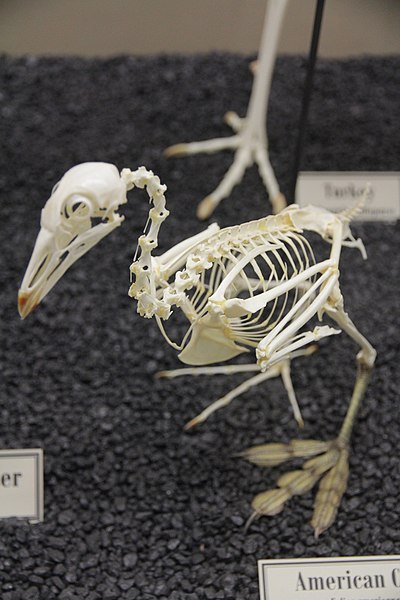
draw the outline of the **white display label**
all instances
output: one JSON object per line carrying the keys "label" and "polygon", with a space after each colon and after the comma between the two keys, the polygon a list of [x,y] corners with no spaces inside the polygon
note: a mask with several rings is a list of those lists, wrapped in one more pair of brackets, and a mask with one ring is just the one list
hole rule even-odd
{"label": "white display label", "polygon": [[27,519],[32,522],[43,521],[43,449],[16,449],[14,450],[0,450],[0,518],[14,517]]}
{"label": "white display label", "polygon": [[328,600],[400,600],[400,556],[370,556],[368,557],[346,557],[301,559],[259,560],[258,564],[261,600]]}
{"label": "white display label", "polygon": [[322,207],[333,212],[338,212],[350,207],[364,194],[367,184],[370,184],[370,191],[364,207],[357,219],[367,221],[395,221],[400,218],[400,173],[396,172],[300,172],[296,189],[296,203],[303,207],[309,204]]}

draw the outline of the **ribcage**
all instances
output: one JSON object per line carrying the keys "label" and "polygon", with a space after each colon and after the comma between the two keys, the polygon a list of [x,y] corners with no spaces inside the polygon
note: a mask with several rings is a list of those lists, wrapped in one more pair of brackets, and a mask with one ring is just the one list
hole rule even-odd
{"label": "ribcage", "polygon": [[[299,233],[290,232],[278,238],[270,246],[249,261],[238,277],[238,281],[227,290],[231,297],[238,297],[246,299],[275,288],[285,282],[289,281],[315,263],[314,254],[307,240]],[[311,277],[300,286],[294,286],[279,294],[254,314],[229,319],[229,324],[232,336],[237,342],[255,347],[261,339],[280,322],[283,317],[291,311],[303,293],[314,282],[314,277]],[[293,313],[293,319],[297,313]]]}
{"label": "ribcage", "polygon": [[[224,291],[224,299],[237,298],[247,299],[272,289],[303,272],[316,262],[309,242],[298,232],[291,231],[274,236],[270,234],[257,235],[246,240],[226,241],[213,249],[213,253],[207,256],[209,262],[208,267],[202,271],[196,285],[186,292],[198,319],[208,311],[208,300],[224,282],[231,280]],[[293,307],[303,292],[312,282],[311,277],[304,286],[292,288],[279,295],[256,313],[236,318],[229,318],[228,321],[232,336],[238,342],[254,347]]]}

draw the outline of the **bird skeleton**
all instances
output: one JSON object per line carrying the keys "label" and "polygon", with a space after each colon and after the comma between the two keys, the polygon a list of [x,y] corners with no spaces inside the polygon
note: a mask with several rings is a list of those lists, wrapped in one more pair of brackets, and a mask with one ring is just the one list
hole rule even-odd
{"label": "bird skeleton", "polygon": [[[289,206],[278,214],[223,229],[214,223],[200,233],[181,242],[159,256],[153,256],[161,225],[168,215],[165,198],[166,188],[154,174],[143,167],[133,171],[124,168],[120,174],[115,166],[105,163],[84,163],[68,171],[54,189],[42,212],[41,229],[19,293],[19,310],[23,319],[38,304],[72,263],[122,222],[116,208],[126,202],[126,192],[134,188],[146,188],[150,202],[148,220],[130,269],[132,279],[129,295],[136,300],[138,313],[145,318],[154,318],[165,340],[179,352],[178,358],[190,367],[159,374],[168,377],[187,375],[252,372],[249,379],[212,404],[188,423],[187,428],[199,423],[248,389],[272,377],[281,376],[296,418],[301,426],[302,420],[290,377],[290,359],[313,352],[317,340],[345,331],[359,347],[356,381],[347,414],[337,438],[332,441],[294,440],[287,444],[277,443],[254,446],[241,455],[256,465],[273,466],[295,457],[307,458],[302,469],[288,472],[280,478],[276,489],[261,493],[253,499],[254,517],[277,514],[292,496],[307,492],[320,480],[312,523],[317,536],[332,524],[347,484],[349,443],[354,420],[369,380],[376,353],[345,312],[339,284],[339,260],[343,245],[357,248],[366,256],[362,241],[353,237],[348,223],[360,210],[361,203],[336,215],[322,208]],[[181,340],[172,340],[167,332],[168,322],[173,312],[183,314],[187,329]],[[310,231],[327,241],[327,257],[317,261],[307,235]],[[217,365],[243,354],[256,357],[247,364]],[[327,315],[336,327],[321,322]]]}
{"label": "bird skeleton", "polygon": [[279,36],[288,2],[288,0],[268,0],[258,58],[252,90],[247,111],[246,117],[242,119],[233,111],[226,112],[225,121],[234,131],[234,135],[229,137],[196,142],[175,144],[166,149],[165,154],[169,157],[200,153],[214,153],[226,149],[235,151],[233,163],[215,190],[201,201],[198,207],[197,216],[201,219],[206,219],[211,215],[220,202],[230,194],[232,190],[241,180],[246,169],[255,163],[258,167],[261,177],[268,192],[273,212],[278,213],[286,204],[286,200],[280,190],[269,158],[266,122],[268,101]]}

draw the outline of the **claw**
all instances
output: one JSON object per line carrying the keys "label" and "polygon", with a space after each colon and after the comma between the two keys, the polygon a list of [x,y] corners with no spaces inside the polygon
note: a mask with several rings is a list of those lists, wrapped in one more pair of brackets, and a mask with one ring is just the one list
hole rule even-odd
{"label": "claw", "polygon": [[201,220],[205,220],[210,217],[214,210],[216,205],[214,197],[211,195],[206,196],[198,205],[196,215]]}
{"label": "claw", "polygon": [[[216,201],[199,205],[198,216],[201,220],[208,218],[219,202],[229,195],[234,187],[242,180],[245,170],[256,162],[271,201],[277,198],[278,207],[284,206],[284,197],[280,193],[278,184],[268,155],[265,123],[272,76],[279,34],[287,4],[287,0],[282,0],[278,2],[269,4],[266,13],[258,61],[259,67],[252,70],[255,76],[246,116],[242,120],[235,113],[229,112],[225,115],[225,120],[232,128],[236,134],[231,138],[207,140],[199,143],[190,143],[188,148],[183,144],[178,144],[168,148],[165,153],[168,157],[189,153],[206,152],[213,152],[228,148],[235,149],[236,153],[232,165],[214,192]],[[272,201],[273,212],[279,211]]]}
{"label": "claw", "polygon": [[183,143],[177,143],[179,144],[175,144],[168,147],[164,150],[164,156],[168,158],[172,157],[185,155],[187,151],[186,148],[187,144]]}
{"label": "claw", "polygon": [[187,422],[183,427],[186,432],[202,422],[202,419],[199,418],[199,416],[197,416]]}
{"label": "claw", "polygon": [[304,463],[302,468],[282,474],[277,483],[277,488],[262,492],[255,496],[252,503],[253,512],[246,525],[246,530],[254,520],[261,516],[273,516],[282,511],[286,502],[295,495],[302,495],[312,489],[317,482],[321,480],[314,506],[314,512],[311,524],[314,529],[316,539],[334,522],[342,496],[346,490],[349,472],[348,461],[348,448],[340,448],[337,440],[333,442],[322,442],[314,440],[294,440],[288,444],[282,444],[276,443],[257,446],[243,452],[241,456],[254,463],[261,466],[276,466],[291,458],[313,456]]}
{"label": "claw", "polygon": [[252,447],[244,451],[241,456],[250,462],[259,466],[268,466],[266,467],[276,466],[292,458],[300,457],[305,458],[314,456],[326,452],[329,447],[329,443],[316,440],[296,440],[296,439],[287,444],[277,443],[264,444]]}
{"label": "claw", "polygon": [[314,534],[316,538],[327,529],[331,526],[335,519],[343,495],[347,487],[347,483],[349,474],[348,457],[348,449],[342,449],[338,461],[321,480],[318,492],[316,496],[314,507],[314,512],[311,524],[314,529]]}
{"label": "claw", "polygon": [[283,509],[286,502],[291,496],[290,492],[283,488],[276,488],[278,489],[267,490],[256,495],[252,502],[252,507],[258,515],[273,516],[280,513]]}

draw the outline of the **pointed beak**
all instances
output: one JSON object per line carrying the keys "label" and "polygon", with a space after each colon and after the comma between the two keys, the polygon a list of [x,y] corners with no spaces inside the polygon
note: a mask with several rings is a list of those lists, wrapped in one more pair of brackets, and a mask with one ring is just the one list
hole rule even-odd
{"label": "pointed beak", "polygon": [[124,218],[116,212],[120,204],[126,203],[127,184],[121,178],[117,168],[112,164],[91,162],[77,165],[68,171],[54,188],[41,213],[41,227],[25,274],[18,295],[18,308],[22,319],[26,318],[48,293],[69,268],[77,260],[121,224]]}
{"label": "pointed beak", "polygon": [[103,238],[121,224],[124,218],[114,213],[112,221],[102,222],[83,232],[73,235],[68,243],[61,243],[60,231],[52,232],[42,226],[36,241],[35,246],[18,294],[18,310],[22,319],[26,318],[39,304],[74,262],[75,262]]}
{"label": "pointed beak", "polygon": [[18,309],[21,319],[25,319],[38,305],[35,301],[31,293],[27,292],[23,292],[22,290],[19,290],[18,295]]}
{"label": "pointed beak", "polygon": [[21,285],[18,294],[18,310],[22,319],[26,318],[39,304],[43,298],[58,280],[62,273],[56,277],[57,267],[60,263],[60,259],[61,253],[54,252],[53,236],[48,230],[41,229],[37,238],[33,252]]}

